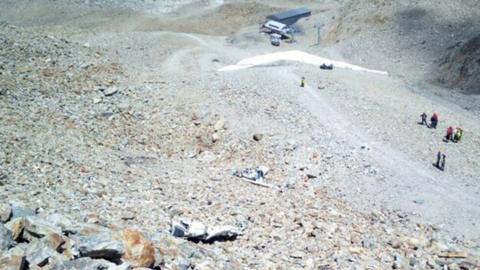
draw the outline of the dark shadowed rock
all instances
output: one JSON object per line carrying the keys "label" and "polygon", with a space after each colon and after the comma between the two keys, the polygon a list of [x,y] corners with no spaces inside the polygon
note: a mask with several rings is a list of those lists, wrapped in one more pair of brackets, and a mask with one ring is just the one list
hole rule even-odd
{"label": "dark shadowed rock", "polygon": [[102,259],[80,258],[75,260],[63,262],[64,269],[75,270],[82,270],[87,269],[96,270],[117,269],[118,269],[116,265],[108,261]]}
{"label": "dark shadowed rock", "polygon": [[263,136],[263,134],[257,133],[253,135],[253,139],[256,141],[258,141],[262,140]]}

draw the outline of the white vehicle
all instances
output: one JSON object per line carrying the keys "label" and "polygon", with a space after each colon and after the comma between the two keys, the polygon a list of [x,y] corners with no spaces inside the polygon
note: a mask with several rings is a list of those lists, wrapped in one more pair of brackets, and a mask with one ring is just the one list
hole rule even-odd
{"label": "white vehicle", "polygon": [[272,33],[276,33],[282,36],[289,36],[291,32],[291,29],[286,25],[282,23],[271,20],[269,21],[267,21],[263,26],[267,31],[268,32]]}

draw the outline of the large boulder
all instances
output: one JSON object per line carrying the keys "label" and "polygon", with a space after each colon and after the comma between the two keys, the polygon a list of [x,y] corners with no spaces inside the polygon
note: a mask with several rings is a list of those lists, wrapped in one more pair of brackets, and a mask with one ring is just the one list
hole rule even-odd
{"label": "large boulder", "polygon": [[143,234],[137,231],[131,230],[124,230],[122,233],[122,239],[125,250],[125,253],[122,258],[134,267],[152,267],[155,262],[155,250],[152,242],[148,241],[144,238]]}
{"label": "large boulder", "polygon": [[17,241],[23,239],[31,241],[35,238],[40,238],[52,233],[57,234],[61,234],[62,232],[60,228],[51,224],[46,221],[35,216],[27,216],[13,219],[4,225],[13,233],[13,238]]}
{"label": "large boulder", "polygon": [[77,245],[77,247],[81,257],[88,257],[96,259],[105,259],[111,261],[119,261],[124,253],[124,248],[122,242],[118,240],[113,237],[112,233],[102,233],[86,236],[82,236],[73,238]]}
{"label": "large boulder", "polygon": [[12,246],[13,246],[14,243],[12,233],[2,224],[0,224],[0,253],[5,250],[6,250]]}
{"label": "large boulder", "polygon": [[48,264],[49,260],[49,258],[54,256],[58,256],[58,253],[53,249],[47,245],[46,241],[45,241],[36,240],[31,243],[30,243],[25,251],[26,260],[28,261],[30,267],[35,266],[43,267],[44,266]]}
{"label": "large boulder", "polygon": [[[83,257],[85,258],[80,258],[75,260],[67,261],[62,263],[63,268],[59,268],[61,269],[78,270],[82,270],[86,269],[93,270],[116,269],[121,269],[121,268],[113,263],[110,262],[102,259],[94,259]],[[129,268],[125,268],[123,269],[127,269]]]}

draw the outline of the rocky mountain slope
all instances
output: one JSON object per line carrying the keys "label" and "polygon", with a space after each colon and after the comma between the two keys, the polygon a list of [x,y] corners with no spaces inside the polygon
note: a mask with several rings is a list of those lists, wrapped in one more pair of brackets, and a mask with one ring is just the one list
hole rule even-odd
{"label": "rocky mountain slope", "polygon": [[[428,83],[441,75],[425,76],[436,67],[445,74],[443,84],[474,90],[478,64],[473,60],[478,52],[472,26],[457,34],[464,41],[444,51],[451,43],[448,35],[438,40],[440,26],[429,24],[439,14],[453,10],[462,13],[465,20],[476,15],[476,1],[462,1],[455,5],[436,2],[347,1],[293,2],[275,1],[267,5],[254,2],[180,1],[77,1],[67,4],[56,1],[1,1],[0,42],[0,269],[223,269],[475,269],[480,267],[478,193],[480,132],[475,91],[468,97],[453,93],[456,103],[433,93],[454,92]],[[311,5],[314,17],[301,22],[297,44],[282,43],[278,50],[297,49],[388,71],[391,76],[373,75],[345,70],[321,71],[315,67],[285,62],[233,72],[221,72],[217,69],[249,57],[274,50],[257,30],[256,20],[269,12],[299,5]],[[418,115],[424,110],[440,112],[441,120],[438,131],[417,125]],[[264,182],[247,181],[232,174],[238,169],[268,167]],[[465,140],[458,144],[442,142],[443,130],[450,124],[465,128]],[[448,154],[447,171],[441,172],[431,165],[439,148]],[[317,21],[323,21],[322,46],[310,46],[317,36],[312,27]],[[306,77],[307,85],[303,89],[298,86],[301,75]],[[79,10],[76,17],[61,12]],[[469,111],[456,104],[470,104]],[[429,65],[440,59],[440,67]]]}

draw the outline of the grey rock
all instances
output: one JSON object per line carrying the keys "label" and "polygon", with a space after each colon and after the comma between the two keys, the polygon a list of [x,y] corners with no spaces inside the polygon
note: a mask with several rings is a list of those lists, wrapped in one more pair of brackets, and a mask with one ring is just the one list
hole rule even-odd
{"label": "grey rock", "polygon": [[96,270],[117,269],[118,269],[116,265],[115,264],[105,260],[101,259],[93,259],[84,257],[79,259],[63,262],[63,266],[67,269],[74,270],[83,270],[87,269]]}
{"label": "grey rock", "polygon": [[413,200],[414,203],[419,204],[424,204],[425,202],[425,200],[421,199],[417,199]]}
{"label": "grey rock", "polygon": [[52,233],[61,234],[62,230],[58,227],[38,217],[34,216],[27,216],[13,219],[4,225],[13,233],[15,239],[23,239],[30,240],[33,238],[40,238]]}
{"label": "grey rock", "polygon": [[4,223],[9,221],[12,215],[12,209],[10,205],[8,204],[0,204],[0,222]]}
{"label": "grey rock", "polygon": [[73,224],[70,220],[70,219],[60,214],[56,213],[55,213],[46,217],[46,220],[55,226],[59,227],[63,231],[65,231],[67,227],[68,228],[73,226]]}
{"label": "grey rock", "polygon": [[362,241],[362,245],[364,248],[373,249],[375,248],[376,244],[376,243],[375,239],[366,237]]}
{"label": "grey rock", "polygon": [[11,232],[2,224],[0,224],[0,251],[3,251],[8,249],[9,248],[14,245],[13,237]]}
{"label": "grey rock", "polygon": [[48,246],[46,244],[44,241],[36,240],[28,245],[28,247],[25,253],[26,257],[27,260],[30,266],[36,265],[37,266],[41,267],[45,266],[48,262],[49,258],[57,254],[57,252]]}
{"label": "grey rock", "polygon": [[214,129],[215,131],[219,131],[223,129],[224,129],[225,125],[225,119],[222,118],[218,120],[214,125]]}
{"label": "grey rock", "polygon": [[119,89],[115,86],[110,86],[112,87],[105,88],[103,92],[105,96],[111,96],[117,93]]}
{"label": "grey rock", "polygon": [[78,249],[81,257],[88,257],[98,259],[116,260],[120,259],[124,252],[124,247],[121,241],[113,239],[112,234],[108,233],[99,234],[88,236],[72,238],[77,242]]}
{"label": "grey rock", "polygon": [[21,217],[34,216],[36,215],[36,211],[32,209],[20,207],[18,206],[12,206],[11,211],[12,211],[12,215],[11,218],[13,219]]}

